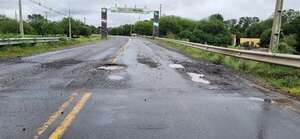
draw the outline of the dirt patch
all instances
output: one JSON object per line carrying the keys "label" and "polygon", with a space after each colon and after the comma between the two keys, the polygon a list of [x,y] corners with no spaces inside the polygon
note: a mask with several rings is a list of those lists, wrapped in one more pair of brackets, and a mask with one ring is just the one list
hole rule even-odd
{"label": "dirt patch", "polygon": [[151,68],[157,68],[159,65],[159,63],[150,58],[146,57],[138,57],[137,61],[142,64],[149,66]]}
{"label": "dirt patch", "polygon": [[292,101],[288,99],[274,99],[273,101],[279,105],[288,106],[292,106],[294,104],[293,101]]}
{"label": "dirt patch", "polygon": [[17,58],[12,58],[0,59],[0,63],[14,64],[17,64],[27,62],[21,59],[23,58],[19,57],[15,57]]}
{"label": "dirt patch", "polygon": [[60,69],[66,66],[76,65],[77,64],[82,63],[82,61],[80,61],[72,59],[67,59],[65,60],[57,61],[46,63],[41,64],[42,69],[43,68],[52,69]]}

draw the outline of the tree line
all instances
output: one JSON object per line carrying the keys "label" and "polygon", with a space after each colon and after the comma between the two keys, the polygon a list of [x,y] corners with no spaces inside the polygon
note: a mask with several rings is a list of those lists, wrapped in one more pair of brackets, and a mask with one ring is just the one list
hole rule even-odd
{"label": "tree line", "polygon": [[[34,35],[50,36],[55,35],[68,35],[69,33],[69,18],[63,18],[62,20],[58,21],[52,21],[47,19],[43,16],[39,14],[33,14],[28,16],[28,20],[24,21],[24,30],[25,34]],[[74,20],[76,19],[71,18],[72,32],[72,37],[84,36],[88,36],[92,34],[96,34],[99,33],[99,28],[96,27],[92,25],[89,25],[85,24],[79,20]],[[7,17],[4,15],[0,15],[0,34],[5,35],[9,34],[10,35],[14,35],[19,34],[19,23],[16,19],[12,19]]]}
{"label": "tree line", "polygon": [[[188,40],[192,42],[202,43],[220,46],[227,46],[232,45],[233,40],[233,36],[236,36],[237,40],[240,38],[260,38],[261,40],[260,47],[268,47],[270,42],[271,30],[272,32],[273,19],[269,18],[265,20],[261,20],[257,17],[242,17],[238,19],[233,19],[225,20],[221,14],[214,14],[205,19],[199,20],[193,20],[177,16],[164,16],[160,18],[160,26],[159,28],[161,37],[165,37],[184,40]],[[283,11],[281,40],[280,39],[279,51],[286,53],[300,53],[300,12],[292,9]],[[117,27],[108,29],[111,35],[130,35],[131,32],[136,33],[142,35],[152,35],[152,26],[153,22],[150,20],[143,21],[139,21],[132,25],[124,25]]]}

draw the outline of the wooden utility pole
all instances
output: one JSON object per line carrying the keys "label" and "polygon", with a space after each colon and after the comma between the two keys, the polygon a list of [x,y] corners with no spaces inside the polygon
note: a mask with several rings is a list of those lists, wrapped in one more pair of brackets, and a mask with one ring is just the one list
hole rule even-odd
{"label": "wooden utility pole", "polygon": [[20,34],[23,39],[24,37],[24,27],[23,22],[22,7],[22,1],[21,0],[17,1],[19,2],[19,22]]}
{"label": "wooden utility pole", "polygon": [[280,39],[281,27],[282,16],[283,8],[283,1],[285,0],[277,0],[276,2],[276,6],[274,15],[272,31],[270,44],[269,48],[269,52],[276,52],[278,51],[279,39]]}

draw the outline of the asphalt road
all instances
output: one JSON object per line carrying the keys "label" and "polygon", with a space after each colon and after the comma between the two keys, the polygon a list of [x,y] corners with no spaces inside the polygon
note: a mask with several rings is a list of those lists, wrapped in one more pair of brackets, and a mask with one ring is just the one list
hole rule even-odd
{"label": "asphalt road", "polygon": [[215,65],[205,61],[194,61],[183,55],[156,45],[148,41],[137,38],[115,37],[111,39],[94,44],[23,58],[4,61],[0,64],[0,139],[30,139],[34,138],[53,139],[61,138],[66,139],[300,139],[300,114],[290,109],[288,103],[281,105],[269,101],[270,96],[252,87],[248,81],[241,78],[229,70],[219,65]]}

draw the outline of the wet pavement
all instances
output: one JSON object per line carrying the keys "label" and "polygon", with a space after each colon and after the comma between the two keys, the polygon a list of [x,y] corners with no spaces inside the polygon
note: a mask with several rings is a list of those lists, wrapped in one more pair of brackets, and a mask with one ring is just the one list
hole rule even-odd
{"label": "wet pavement", "polygon": [[206,61],[195,61],[178,53],[166,49],[140,38],[115,37],[109,40],[89,45],[23,58],[4,61],[0,63],[0,138],[7,139],[59,138],[68,139],[300,139],[300,114],[290,108],[293,103],[284,98],[279,98],[266,94],[251,86],[251,82],[247,81],[228,69],[220,65],[215,65]]}

